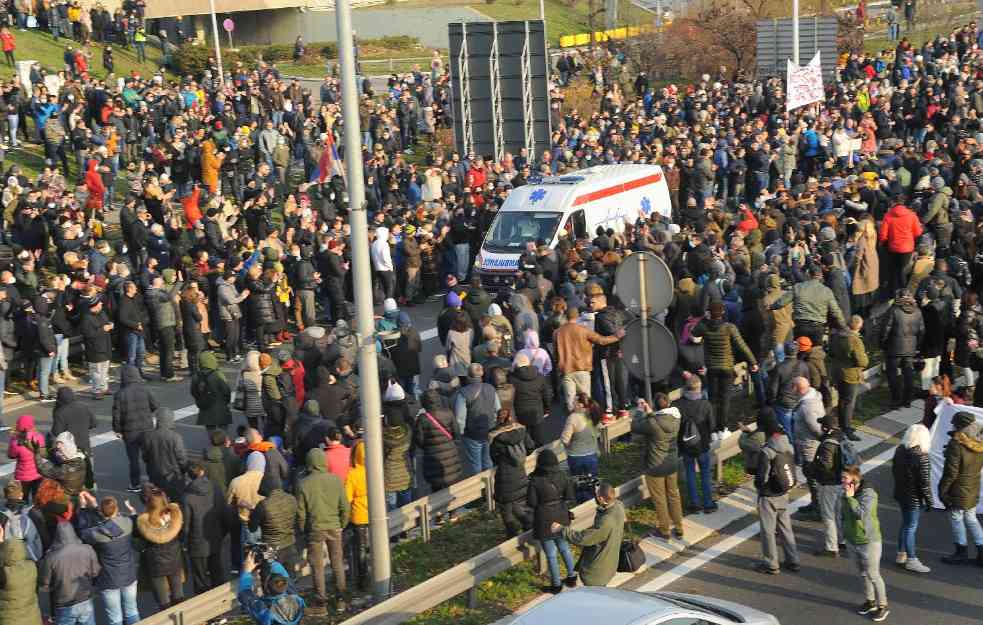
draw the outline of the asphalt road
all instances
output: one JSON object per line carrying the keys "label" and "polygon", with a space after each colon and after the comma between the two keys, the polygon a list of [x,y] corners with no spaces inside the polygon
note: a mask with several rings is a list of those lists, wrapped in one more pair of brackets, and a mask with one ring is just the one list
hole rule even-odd
{"label": "asphalt road", "polygon": [[[758,535],[740,541],[754,531],[755,517],[748,517],[727,528],[719,535],[656,567],[625,586],[631,589],[682,592],[716,597],[740,603],[774,614],[782,625],[852,625],[870,622],[868,618],[856,614],[855,610],[864,600],[862,582],[853,562],[845,558],[834,559],[817,557],[811,554],[822,545],[823,535],[819,522],[792,521],[803,567],[799,573],[782,572],[779,576],[762,575],[752,570],[761,555]],[[923,514],[918,532],[919,558],[933,570],[925,576],[908,572],[894,564],[901,513],[892,497],[891,446],[883,443],[872,450],[875,455],[886,451],[886,462],[868,473],[866,479],[874,484],[879,494],[879,516],[884,545],[881,569],[887,588],[890,614],[886,622],[898,625],[966,625],[983,623],[983,567],[944,565],[938,558],[952,551],[948,519],[941,510]]]}

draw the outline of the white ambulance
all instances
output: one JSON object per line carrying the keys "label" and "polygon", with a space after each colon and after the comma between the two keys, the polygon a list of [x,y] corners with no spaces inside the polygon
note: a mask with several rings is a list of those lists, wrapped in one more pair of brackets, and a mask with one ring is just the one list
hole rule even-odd
{"label": "white ambulance", "polygon": [[594,238],[598,225],[622,233],[626,221],[633,223],[639,218],[648,218],[653,211],[671,220],[670,193],[661,168],[656,165],[625,165],[596,166],[561,176],[543,178],[522,186],[512,191],[499,211],[486,235],[475,263],[485,289],[494,290],[511,284],[529,242],[545,241],[554,248],[562,235],[571,238]]}

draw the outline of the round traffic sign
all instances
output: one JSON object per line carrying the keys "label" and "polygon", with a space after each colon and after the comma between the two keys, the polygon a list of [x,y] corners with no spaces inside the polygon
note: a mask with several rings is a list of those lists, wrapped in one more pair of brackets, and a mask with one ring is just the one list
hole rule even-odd
{"label": "round traffic sign", "polygon": [[616,272],[614,293],[618,296],[627,309],[644,314],[641,310],[642,276],[644,270],[644,285],[649,316],[658,313],[666,309],[672,303],[674,284],[671,272],[663,260],[650,252],[636,252],[625,258],[618,267]]}
{"label": "round traffic sign", "polygon": [[[649,352],[649,382],[657,382],[667,377],[672,371],[676,364],[678,353],[677,343],[671,332],[662,324],[650,317],[648,321]],[[633,376],[645,382],[645,372],[642,319],[634,319],[625,326],[625,335],[621,343],[625,365]]]}
{"label": "round traffic sign", "polygon": [[224,29],[228,32],[233,32],[235,26],[234,21],[230,18],[226,18],[222,24]]}

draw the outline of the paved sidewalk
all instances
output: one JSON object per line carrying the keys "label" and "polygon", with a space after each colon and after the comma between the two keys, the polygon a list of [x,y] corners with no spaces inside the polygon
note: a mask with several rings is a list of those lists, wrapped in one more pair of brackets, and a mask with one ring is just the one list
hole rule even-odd
{"label": "paved sidewalk", "polygon": [[[639,543],[646,555],[646,563],[636,573],[618,573],[609,584],[610,588],[625,586],[650,569],[672,558],[681,552],[720,532],[726,527],[755,513],[757,496],[752,484],[748,482],[718,502],[719,510],[711,515],[695,514],[684,517],[684,541],[647,538]],[[856,430],[862,440],[854,444],[865,461],[872,455],[871,450],[881,443],[888,442],[897,437],[909,426],[920,421],[923,413],[923,401],[917,400],[911,407],[891,411],[869,421]],[[514,614],[521,614],[549,598],[551,594],[541,594],[516,610]],[[495,623],[497,625],[509,621],[510,616]],[[695,555],[695,548],[688,555]]]}

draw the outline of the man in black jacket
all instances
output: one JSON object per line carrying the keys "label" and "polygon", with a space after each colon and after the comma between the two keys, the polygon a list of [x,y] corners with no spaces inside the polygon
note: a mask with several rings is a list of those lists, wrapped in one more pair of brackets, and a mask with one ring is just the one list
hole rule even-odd
{"label": "man in black jacket", "polygon": [[141,447],[144,462],[147,468],[148,478],[151,482],[166,492],[171,501],[178,501],[184,485],[184,472],[187,465],[187,459],[183,439],[174,429],[174,416],[171,408],[161,407],[155,411],[156,429],[144,434]]}
{"label": "man in black jacket", "polygon": [[195,593],[201,593],[216,587],[227,580],[227,574],[224,567],[221,550],[225,534],[224,528],[225,504],[221,489],[211,482],[205,474],[205,469],[200,462],[193,462],[188,467],[187,473],[191,481],[184,490],[181,499],[183,520],[182,529],[182,541],[187,549],[191,565]]}
{"label": "man in black jacket", "polygon": [[316,324],[315,294],[321,278],[320,273],[316,272],[311,259],[312,252],[308,246],[299,246],[300,258],[294,263],[292,281],[291,281],[297,297],[298,315],[302,323],[298,326],[302,329]]}
{"label": "man in black jacket", "polygon": [[515,357],[514,370],[509,375],[509,381],[515,389],[513,409],[517,421],[527,429],[537,448],[543,446],[548,442],[543,420],[549,412],[553,396],[552,384],[534,367],[530,363],[529,357],[525,354],[520,353]]}
{"label": "man in black jacket", "polygon": [[[881,344],[886,355],[885,366],[893,407],[910,406],[914,391],[914,381],[913,362],[925,332],[925,326],[921,311],[918,307],[911,293],[906,289],[900,289],[896,295],[894,305],[888,314],[881,331]],[[900,381],[898,374],[899,368],[901,375]]]}
{"label": "man in black jacket", "polygon": [[[673,404],[680,412],[681,418],[677,444],[684,465],[688,497],[687,514],[702,511],[708,514],[716,511],[719,507],[713,500],[712,494],[713,490],[710,451],[711,436],[714,419],[712,403],[702,397],[702,381],[698,375],[690,375],[686,380],[683,396]],[[696,482],[696,463],[699,463],[702,500],[702,506],[698,503],[700,499],[697,493]]]}
{"label": "man in black jacket", "polygon": [[118,319],[123,329],[127,356],[127,364],[136,367],[141,378],[145,378],[143,369],[145,350],[145,332],[149,319],[144,298],[140,296],[137,285],[129,280],[124,286],[124,295],[121,299],[118,314]]}
{"label": "man in black jacket", "polygon": [[143,439],[146,433],[154,430],[152,415],[158,409],[159,405],[153,393],[142,383],[142,379],[136,367],[131,365],[124,365],[121,375],[121,387],[115,394],[112,412],[113,430],[120,439],[124,442],[129,463],[130,492],[141,492],[140,479],[141,475],[139,463]]}
{"label": "man in black jacket", "polygon": [[806,362],[798,358],[799,347],[797,341],[787,341],[784,348],[785,359],[772,370],[769,376],[769,401],[780,424],[786,432],[791,432],[792,414],[799,402],[800,397],[793,382],[796,378],[803,377],[809,380],[809,368]]}
{"label": "man in black jacket", "polygon": [[804,467],[808,478],[817,481],[818,507],[824,529],[825,545],[814,553],[818,556],[831,557],[838,557],[841,542],[845,542],[842,525],[841,512],[843,490],[841,484],[841,474],[844,467],[842,448],[843,442],[843,433],[839,430],[837,420],[828,414],[819,420],[823,430],[823,435],[813,461]]}
{"label": "man in black jacket", "polygon": [[84,453],[86,461],[86,487],[91,489],[95,486],[91,452],[90,431],[96,427],[96,420],[94,414],[88,405],[76,398],[75,390],[67,386],[60,386],[57,391],[56,402],[52,416],[52,425],[50,435],[53,439],[63,432],[70,432],[73,436],[79,451]]}
{"label": "man in black jacket", "polygon": [[108,382],[109,366],[112,354],[112,331],[114,327],[103,309],[102,299],[93,299],[89,305],[89,311],[83,318],[79,328],[84,340],[85,354],[92,383],[91,392],[94,399],[100,399],[109,394]]}

